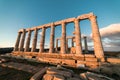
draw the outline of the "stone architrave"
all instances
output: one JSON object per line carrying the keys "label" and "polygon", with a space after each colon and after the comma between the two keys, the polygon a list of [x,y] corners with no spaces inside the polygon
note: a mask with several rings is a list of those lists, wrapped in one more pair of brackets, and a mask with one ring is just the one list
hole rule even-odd
{"label": "stone architrave", "polygon": [[45,27],[42,28],[42,33],[40,41],[40,48],[39,52],[42,53],[40,52],[44,52],[44,48],[45,36]]}
{"label": "stone architrave", "polygon": [[20,45],[19,51],[23,51],[24,50],[23,46],[24,47],[25,38],[26,34],[26,30],[24,29],[23,29],[21,42]]}
{"label": "stone architrave", "polygon": [[18,32],[18,34],[16,42],[14,49],[14,51],[18,51],[19,44],[20,42],[21,32]]}
{"label": "stone architrave", "polygon": [[66,52],[66,29],[65,22],[62,22],[62,30],[61,43],[61,54],[67,53]]}
{"label": "stone architrave", "polygon": [[25,50],[24,49],[25,52],[29,51],[30,42],[31,38],[31,30],[29,30],[28,33],[28,35],[26,43]]}
{"label": "stone architrave", "polygon": [[96,16],[94,15],[92,16],[90,16],[89,19],[91,21],[92,31],[92,35],[94,44],[94,48],[95,54],[97,58],[104,58],[103,47],[101,41],[100,33],[98,27],[96,19]]}
{"label": "stone architrave", "polygon": [[80,30],[79,21],[78,19],[75,19],[74,24],[75,22],[75,36],[76,48],[76,54],[78,55],[82,55],[82,51],[81,38],[81,34]]}
{"label": "stone architrave", "polygon": [[54,24],[52,22],[51,26],[51,30],[50,39],[50,46],[49,53],[53,53],[54,51]]}
{"label": "stone architrave", "polygon": [[36,51],[37,39],[38,34],[38,30],[39,29],[35,28],[34,33],[34,38],[33,39],[31,52],[35,52]]}

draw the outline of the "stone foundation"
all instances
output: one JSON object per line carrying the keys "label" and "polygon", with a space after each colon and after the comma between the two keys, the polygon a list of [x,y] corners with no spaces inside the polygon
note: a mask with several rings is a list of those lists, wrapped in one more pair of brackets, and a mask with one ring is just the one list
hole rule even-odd
{"label": "stone foundation", "polygon": [[44,53],[40,54],[41,53],[26,52],[13,52],[12,55],[15,56],[19,56],[30,59],[34,58],[35,59],[38,61],[52,64],[59,64],[72,67],[94,67],[94,68],[99,66],[99,64],[97,63],[99,63],[97,59],[94,55],[82,55],[78,56],[80,55],[70,54],[64,54],[64,55],[56,53],[52,54],[48,53]]}

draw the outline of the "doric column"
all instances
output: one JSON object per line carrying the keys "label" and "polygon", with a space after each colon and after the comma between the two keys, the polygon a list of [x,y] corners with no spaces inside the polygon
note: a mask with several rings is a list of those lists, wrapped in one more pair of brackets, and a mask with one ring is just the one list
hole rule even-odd
{"label": "doric column", "polygon": [[81,55],[82,55],[82,49],[81,40],[81,36],[79,24],[79,20],[77,19],[76,18],[74,22],[75,24],[75,36],[76,48],[76,54]]}
{"label": "doric column", "polygon": [[74,46],[74,42],[72,37],[71,39],[71,44],[73,48]]}
{"label": "doric column", "polygon": [[62,22],[62,30],[61,43],[61,54],[67,53],[66,52],[66,27],[64,22]]}
{"label": "doric column", "polygon": [[95,54],[97,58],[104,58],[103,48],[101,40],[100,34],[97,23],[96,18],[96,16],[92,15],[94,16],[89,17],[90,22],[91,20],[92,31],[92,35],[94,43],[94,48]]}
{"label": "doric column", "polygon": [[88,47],[87,42],[87,38],[88,37],[84,36],[84,42],[85,52],[88,53]]}
{"label": "doric column", "polygon": [[42,30],[42,33],[40,41],[40,48],[39,52],[43,52],[44,51],[44,47],[45,37],[45,28],[43,26]]}
{"label": "doric column", "polygon": [[38,30],[37,27],[34,31],[34,38],[33,39],[31,52],[35,52],[36,50],[37,40]]}
{"label": "doric column", "polygon": [[18,32],[18,34],[16,42],[14,49],[14,51],[18,51],[19,44],[20,42],[21,32]]}
{"label": "doric column", "polygon": [[56,39],[56,53],[58,50],[58,39]]}
{"label": "doric column", "polygon": [[52,22],[51,26],[51,30],[50,39],[50,46],[49,53],[53,53],[54,51],[54,24]]}
{"label": "doric column", "polygon": [[66,52],[68,52],[68,38],[66,38]]}
{"label": "doric column", "polygon": [[23,51],[24,50],[23,46],[24,48],[25,37],[26,33],[25,29],[23,29],[21,42],[20,45],[19,51]]}
{"label": "doric column", "polygon": [[29,51],[30,42],[31,38],[31,30],[29,30],[28,33],[26,44],[24,52],[25,50],[25,52]]}

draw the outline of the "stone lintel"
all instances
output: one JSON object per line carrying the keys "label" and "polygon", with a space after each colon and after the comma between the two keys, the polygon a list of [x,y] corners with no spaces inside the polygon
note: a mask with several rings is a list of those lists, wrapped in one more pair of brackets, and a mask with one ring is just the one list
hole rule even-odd
{"label": "stone lintel", "polygon": [[27,28],[26,30],[27,32],[31,30],[31,28]]}
{"label": "stone lintel", "polygon": [[91,11],[91,13],[81,15],[76,18],[82,20],[87,19],[92,16],[94,16],[94,15]]}
{"label": "stone lintel", "polygon": [[74,16],[73,18],[69,18],[64,20],[66,24],[67,23],[74,22],[75,18]]}
{"label": "stone lintel", "polygon": [[75,38],[75,36],[67,36],[66,38],[70,39]]}
{"label": "stone lintel", "polygon": [[23,28],[18,31],[19,32],[23,32],[24,30],[24,28]]}
{"label": "stone lintel", "polygon": [[56,38],[56,40],[61,40],[61,38]]}
{"label": "stone lintel", "polygon": [[62,21],[57,21],[53,23],[56,25],[56,26],[62,24]]}

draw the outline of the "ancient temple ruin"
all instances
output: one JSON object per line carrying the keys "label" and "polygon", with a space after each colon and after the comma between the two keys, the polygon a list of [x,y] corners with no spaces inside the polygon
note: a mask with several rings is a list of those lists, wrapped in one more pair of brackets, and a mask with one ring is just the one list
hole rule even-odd
{"label": "ancient temple ruin", "polygon": [[[99,64],[99,62],[104,61],[104,56],[103,47],[101,41],[101,39],[97,23],[96,18],[96,16],[92,13],[87,13],[89,14],[84,14],[77,17],[65,19],[60,21],[50,23],[35,27],[26,29],[20,29],[18,32],[18,34],[14,49],[12,55],[25,57],[26,58],[34,58],[39,61],[52,63],[55,64],[61,64],[70,66],[74,66],[75,67],[81,65],[90,66],[88,67],[94,66],[98,66]],[[94,54],[83,54],[82,51],[81,38],[81,34],[79,22],[82,20],[86,20],[84,19],[88,19],[91,23],[92,32],[92,36],[94,44]],[[44,45],[45,40],[45,36],[46,30],[47,28],[51,28],[50,39],[50,47],[48,52],[45,52]],[[70,22],[74,23],[74,36],[66,36],[66,24],[72,23]],[[61,33],[62,33],[60,38],[56,38],[55,40],[54,34],[55,36],[55,28],[57,25],[61,25],[62,29]],[[38,33],[39,30],[42,30],[42,32],[40,40],[40,48],[38,49],[39,51],[36,50],[37,41]],[[72,40],[71,45],[72,43],[72,46],[68,52],[68,38]],[[32,46],[30,49],[31,32],[34,32],[34,37],[32,41]],[[58,54],[58,40],[60,40],[60,51]],[[87,46],[87,42],[85,40],[85,45]],[[27,39],[26,37],[26,33],[28,33]],[[56,45],[54,45],[54,42],[56,41]],[[87,51],[87,47],[84,47],[86,48],[86,53]],[[69,54],[67,54],[65,53],[69,52]],[[25,42],[25,38],[26,40],[26,45]],[[75,42],[75,47],[74,45]],[[25,49],[24,47],[25,44]],[[84,39],[86,39],[85,37]]]}

